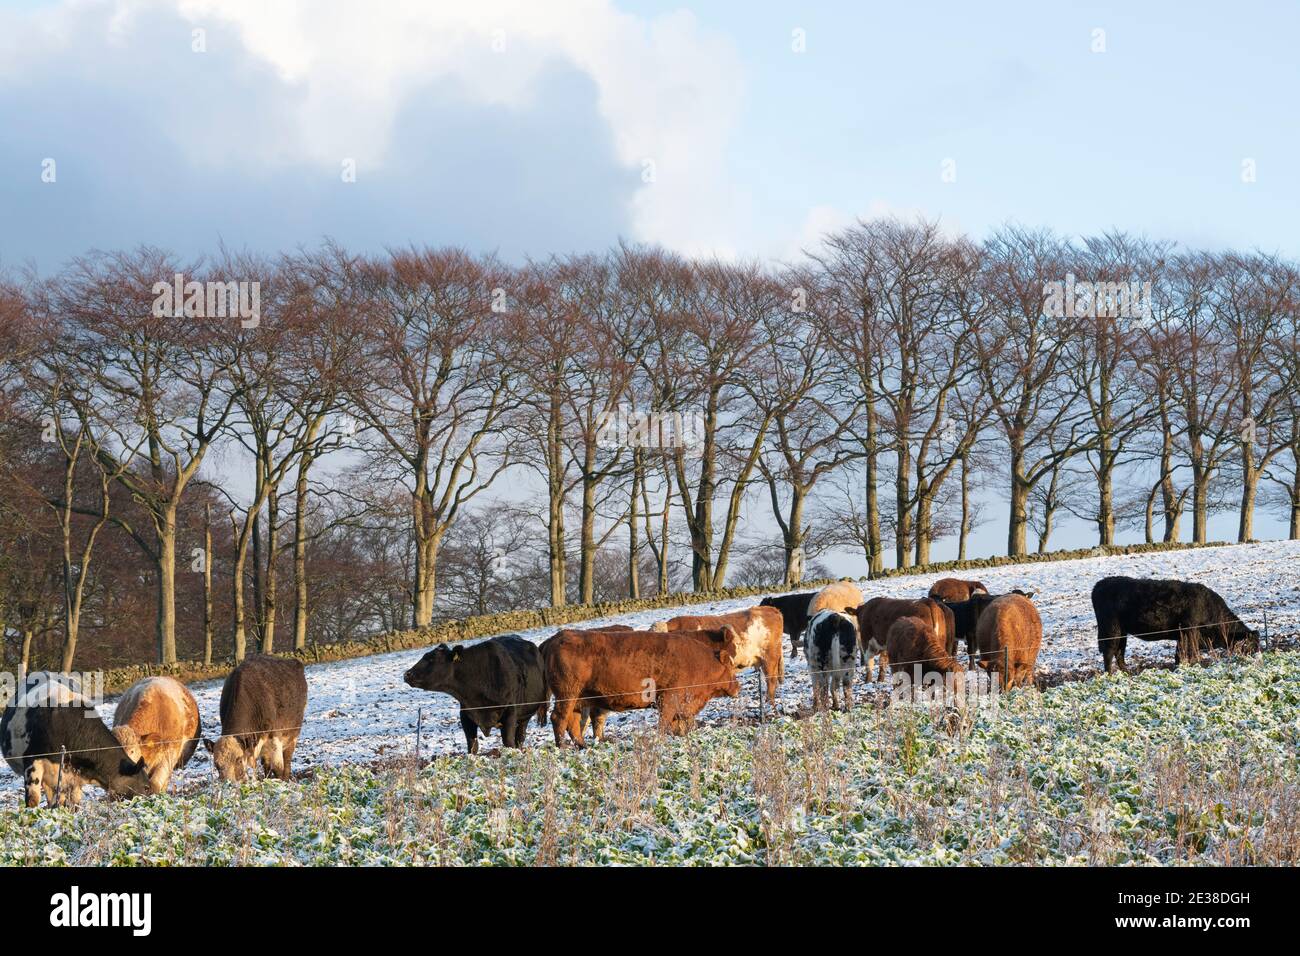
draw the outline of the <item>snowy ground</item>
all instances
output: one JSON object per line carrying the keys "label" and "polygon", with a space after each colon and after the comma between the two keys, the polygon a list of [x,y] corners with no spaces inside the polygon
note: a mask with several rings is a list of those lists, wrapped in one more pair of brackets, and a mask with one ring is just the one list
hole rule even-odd
{"label": "snowy ground", "polygon": [[[1006,566],[956,574],[981,580],[996,594],[1017,587],[1031,592],[1044,621],[1044,639],[1038,670],[1055,676],[1095,672],[1100,664],[1090,593],[1093,582],[1109,574],[1194,580],[1215,588],[1247,623],[1262,630],[1267,616],[1271,635],[1300,632],[1300,542],[1271,542],[1254,545]],[[411,689],[400,677],[424,652],[413,650],[308,666],[309,698],[305,723],[294,759],[294,770],[343,762],[364,762],[410,754],[415,746],[417,715],[422,714],[422,754],[464,752],[456,702],[448,696]],[[704,614],[753,606],[757,597],[621,615],[574,625],[582,627],[619,623],[643,627],[681,613]],[[789,661],[779,703],[786,714],[807,709],[812,695],[803,653],[796,661]],[[864,596],[922,597],[939,574],[922,574],[861,583]],[[216,732],[220,681],[193,684],[206,733]],[[1128,662],[1173,660],[1174,642],[1128,640]],[[214,777],[208,754],[202,749],[176,779],[182,786]],[[613,736],[651,719],[650,711],[610,716],[607,731]],[[700,716],[705,723],[731,720],[734,701],[714,700]],[[746,676],[740,700],[749,714],[757,715],[757,688],[754,676]],[[533,725],[529,729],[530,747],[551,740],[551,730]],[[521,635],[538,643],[556,631],[554,627],[525,631]],[[479,745],[489,750],[499,746],[499,735],[495,732]],[[100,709],[110,724],[113,705],[111,700]],[[858,690],[862,690],[863,671],[858,672]]]}

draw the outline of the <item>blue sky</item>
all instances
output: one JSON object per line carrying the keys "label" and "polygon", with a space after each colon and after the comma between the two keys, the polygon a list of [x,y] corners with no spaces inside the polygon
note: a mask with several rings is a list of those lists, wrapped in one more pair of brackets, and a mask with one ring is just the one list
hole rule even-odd
{"label": "blue sky", "polygon": [[[1300,255],[1294,224],[1300,218],[1298,6],[1284,3],[891,3],[611,0],[356,3],[346,0],[0,0],[0,268],[32,263],[47,272],[88,249],[155,243],[192,257],[226,244],[271,252],[334,237],[354,249],[418,243],[459,244],[512,258],[605,247],[624,236],[698,253],[792,258],[824,231],[865,215],[921,213],[979,237],[1009,219],[1074,235],[1116,227],[1191,245],[1253,247]],[[999,550],[1003,532],[996,519],[981,534],[980,551]],[[56,182],[42,182],[42,161],[56,160]],[[356,161],[357,182],[342,181],[341,163]],[[944,161],[955,163],[955,183],[940,177]],[[804,31],[805,52],[792,50],[795,29]],[[1241,179],[1246,160],[1255,164],[1256,182]],[[1063,535],[1084,542],[1091,532],[1081,527]],[[1231,533],[1230,515],[1213,531]]]}

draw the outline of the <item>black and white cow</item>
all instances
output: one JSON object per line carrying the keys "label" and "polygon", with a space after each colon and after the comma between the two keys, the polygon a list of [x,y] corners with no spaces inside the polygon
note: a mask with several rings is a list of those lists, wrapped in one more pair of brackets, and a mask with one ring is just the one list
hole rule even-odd
{"label": "black and white cow", "polygon": [[24,780],[24,798],[26,807],[38,807],[43,793],[49,806],[78,803],[82,785],[95,782],[113,796],[132,796],[150,793],[150,783],[144,760],[132,760],[102,720],[76,680],[68,675],[39,672],[28,674],[0,719],[0,747],[10,768]]}
{"label": "black and white cow", "polygon": [[858,629],[857,622],[851,614],[825,609],[811,619],[804,634],[804,645],[812,683],[814,712],[827,709],[827,704],[838,710],[840,705],[835,692],[840,690],[844,709],[852,708],[852,689],[857,663]]}
{"label": "black and white cow", "polygon": [[[493,728],[500,728],[504,747],[523,748],[528,721],[535,715],[539,726],[546,722],[547,696],[541,656],[537,646],[517,635],[506,635],[470,645],[440,646],[429,651],[402,677],[412,687],[449,694],[461,704],[460,718],[469,753],[477,754],[479,730],[485,735]],[[604,721],[601,715],[597,729],[598,737]]]}

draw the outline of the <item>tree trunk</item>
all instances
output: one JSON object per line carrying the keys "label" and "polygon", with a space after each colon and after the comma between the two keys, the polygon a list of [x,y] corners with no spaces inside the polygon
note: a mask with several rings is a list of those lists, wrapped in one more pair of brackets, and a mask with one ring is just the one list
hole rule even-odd
{"label": "tree trunk", "polygon": [[564,497],[565,491],[559,398],[555,396],[552,400],[548,421],[547,443],[548,509],[548,548],[550,583],[550,601],[552,606],[561,607],[567,603],[567,575],[565,549]]}
{"label": "tree trunk", "polygon": [[967,547],[970,534],[972,517],[971,513],[969,483],[969,464],[968,455],[963,455],[960,460],[960,478],[961,512],[958,548],[958,560],[963,561],[967,559]]}
{"label": "tree trunk", "polygon": [[915,563],[919,566],[923,566],[929,563],[931,554],[933,498],[930,490],[923,490],[924,486],[923,482],[918,482],[918,495],[916,513],[916,522],[914,531],[915,543]]}
{"label": "tree trunk", "polygon": [[211,505],[205,503],[204,516],[203,620],[204,644],[204,653],[203,662],[205,666],[211,665],[213,650],[213,634],[212,563]]}
{"label": "tree trunk", "polygon": [[643,480],[642,469],[642,449],[634,448],[632,453],[633,461],[628,521],[629,535],[628,558],[628,594],[630,599],[635,600],[640,597],[639,576],[638,514],[637,509],[639,501],[640,487]]}
{"label": "tree trunk", "polygon": [[895,488],[895,506],[896,526],[895,545],[897,568],[910,567],[911,526],[910,497],[910,453],[905,443],[900,438],[900,446],[896,456],[897,462]]}
{"label": "tree trunk", "polygon": [[273,653],[276,618],[276,593],[277,579],[275,566],[278,547],[278,494],[273,488],[267,499],[267,550],[264,580],[262,635],[261,641],[263,654]]}
{"label": "tree trunk", "polygon": [[30,625],[24,625],[21,632],[22,636],[18,678],[19,682],[23,681],[30,670],[31,648],[34,635],[34,627]]}
{"label": "tree trunk", "polygon": [[1239,513],[1238,541],[1243,543],[1253,540],[1253,520],[1260,473],[1256,461],[1252,442],[1243,441],[1242,462],[1242,492]]}
{"label": "tree trunk", "polygon": [[[252,598],[253,612],[253,629],[256,636],[260,639],[263,632],[265,605],[265,585],[263,551],[263,520],[260,496],[252,519],[252,556],[253,574],[252,578],[253,594]],[[256,465],[255,482],[255,493],[259,494],[267,479],[267,470],[259,456]]]}
{"label": "tree trunk", "polygon": [[792,586],[798,585],[802,581],[806,562],[803,552],[803,543],[804,535],[802,518],[804,507],[805,492],[798,485],[791,483],[791,502],[785,542],[785,555],[786,559],[785,578],[786,584]]}
{"label": "tree trunk", "polygon": [[157,605],[156,628],[159,664],[172,664],[177,662],[176,639],[175,580],[176,531],[176,503],[171,503],[155,519],[158,549],[156,561],[157,579]]}
{"label": "tree trunk", "polygon": [[241,527],[236,527],[236,538],[234,558],[232,564],[231,596],[232,600],[232,644],[235,663],[243,662],[247,649],[245,586],[244,578],[249,548],[250,520],[246,517]]}
{"label": "tree trunk", "polygon": [[[580,525],[580,554],[579,601],[583,604],[594,604],[594,572],[596,553],[596,546],[594,530],[596,511],[596,496],[597,484],[590,471],[585,471],[582,481],[582,495]],[[590,448],[586,455],[588,465],[594,469],[594,454]]]}
{"label": "tree trunk", "polygon": [[1115,521],[1113,498],[1114,456],[1109,435],[1103,433],[1099,440],[1100,444],[1098,452],[1098,490],[1099,496],[1097,521],[1100,546],[1107,547],[1114,545]]}
{"label": "tree trunk", "polygon": [[881,525],[878,495],[878,444],[874,390],[869,388],[866,407],[867,434],[866,449],[866,479],[865,500],[868,546],[868,553],[867,557],[870,577],[878,577],[883,571],[883,544],[881,538]]}
{"label": "tree trunk", "polygon": [[307,472],[310,458],[305,453],[300,462],[295,488],[294,553],[295,607],[294,612],[294,650],[302,650],[306,648],[309,620],[309,602],[306,562],[306,510],[308,498]]}
{"label": "tree trunk", "polygon": [[1023,556],[1026,552],[1028,513],[1028,501],[1031,488],[1024,475],[1023,468],[1024,452],[1018,441],[1013,438],[1011,445],[1008,550],[1008,556]]}

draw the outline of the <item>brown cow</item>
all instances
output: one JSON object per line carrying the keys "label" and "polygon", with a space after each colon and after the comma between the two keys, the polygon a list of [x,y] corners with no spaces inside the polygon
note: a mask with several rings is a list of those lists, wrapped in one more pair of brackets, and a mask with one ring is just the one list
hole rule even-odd
{"label": "brown cow", "polygon": [[575,746],[584,747],[579,703],[608,712],[652,708],[659,710],[659,726],[671,734],[684,734],[690,729],[698,712],[714,697],[738,695],[740,688],[732,666],[736,635],[729,627],[718,632],[700,631],[681,634],[637,631],[613,633],[596,631],[562,630],[541,645],[548,692],[555,696],[552,722],[557,746],[563,746],[566,732]]}
{"label": "brown cow", "polygon": [[919,667],[921,676],[933,673],[946,674],[962,674],[965,670],[953,655],[945,640],[931,622],[915,616],[904,616],[895,619],[889,627],[886,640],[886,649],[891,669],[894,674],[904,673],[915,674],[915,668]]}
{"label": "brown cow", "polygon": [[943,604],[932,599],[897,599],[876,597],[856,608],[862,662],[866,665],[871,657],[879,656],[878,680],[885,680],[885,669],[891,662],[887,648],[887,635],[893,623],[902,617],[917,617],[934,629],[949,654],[955,653],[955,624],[952,611]]}
{"label": "brown cow", "polygon": [[1042,641],[1042,624],[1040,615],[1028,597],[1012,593],[996,597],[980,612],[976,625],[976,664],[987,671],[999,673],[1006,688],[1032,684],[1037,655]]}
{"label": "brown cow", "polygon": [[763,673],[768,703],[775,706],[778,686],[784,680],[784,657],[782,649],[783,620],[781,612],[773,607],[757,606],[746,610],[717,615],[679,616],[653,625],[652,630],[659,632],[674,632],[716,630],[729,626],[738,634],[733,664],[738,672],[753,667]]}
{"label": "brown cow", "polygon": [[198,747],[201,727],[198,707],[193,695],[186,686],[174,678],[166,676],[156,676],[143,679],[134,684],[123,694],[115,709],[113,734],[117,737],[132,760],[144,760],[152,791],[157,794],[166,791],[173,771],[181,769],[190,759]]}
{"label": "brown cow", "polygon": [[969,600],[973,594],[980,593],[989,594],[987,587],[979,581],[966,580],[950,577],[938,579],[931,587],[927,596],[937,601],[958,602]]}

